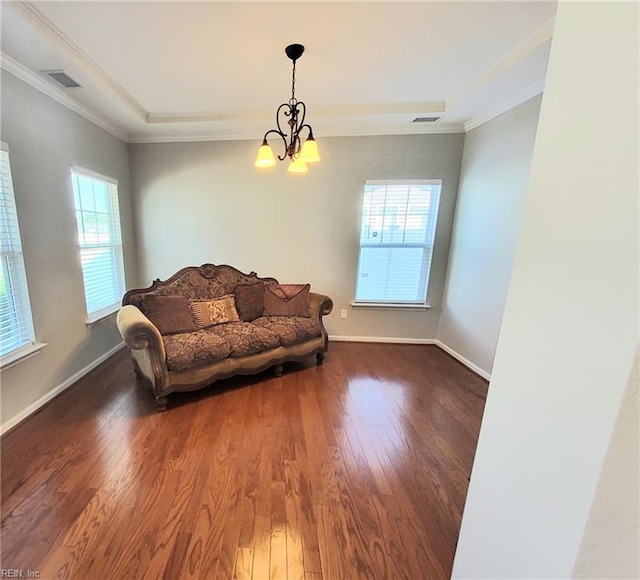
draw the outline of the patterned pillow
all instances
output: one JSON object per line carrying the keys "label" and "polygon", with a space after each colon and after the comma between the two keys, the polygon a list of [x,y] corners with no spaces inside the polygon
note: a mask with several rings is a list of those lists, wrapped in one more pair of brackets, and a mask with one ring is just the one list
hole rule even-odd
{"label": "patterned pillow", "polygon": [[237,285],[235,291],[235,302],[238,313],[242,321],[250,322],[262,316],[264,305],[264,283]]}
{"label": "patterned pillow", "polygon": [[177,333],[189,332],[199,330],[192,318],[187,299],[182,296],[170,296],[148,295],[143,298],[143,310],[148,318],[158,329],[162,335],[167,335]]}
{"label": "patterned pillow", "polygon": [[269,283],[265,284],[263,316],[310,317],[309,303],[310,295],[310,284],[286,284],[282,285],[278,284]]}
{"label": "patterned pillow", "polygon": [[232,322],[241,322],[236,309],[233,295],[226,295],[218,299],[206,300],[190,300],[189,305],[193,319],[196,325],[201,328]]}

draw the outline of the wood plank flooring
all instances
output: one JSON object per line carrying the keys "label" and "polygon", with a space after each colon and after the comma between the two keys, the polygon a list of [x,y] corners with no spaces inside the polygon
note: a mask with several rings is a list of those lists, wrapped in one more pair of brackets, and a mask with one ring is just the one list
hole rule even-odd
{"label": "wood plank flooring", "polygon": [[168,411],[158,414],[152,394],[134,377],[127,350],[121,351],[2,439],[1,568],[35,572],[43,579],[231,578],[246,579],[434,579],[449,578],[488,384],[434,346],[346,343],[331,343],[324,366],[316,367],[313,361],[286,365],[282,378],[267,373],[223,381],[201,392],[170,395]]}

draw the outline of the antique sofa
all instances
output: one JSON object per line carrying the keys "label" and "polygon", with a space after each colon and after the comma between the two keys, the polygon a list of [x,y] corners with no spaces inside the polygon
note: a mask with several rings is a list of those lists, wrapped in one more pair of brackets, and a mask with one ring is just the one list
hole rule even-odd
{"label": "antique sofa", "polygon": [[283,362],[300,360],[315,355],[318,365],[322,364],[328,345],[328,337],[321,318],[332,311],[333,301],[327,296],[311,292],[309,285],[280,285],[276,279],[258,277],[255,273],[245,274],[230,266],[206,264],[199,267],[183,268],[166,281],[155,280],[149,288],[129,290],[124,296],[117,318],[117,325],[126,345],[130,348],[136,373],[151,386],[159,411],[167,408],[167,395],[173,392],[196,390],[233,375],[258,373],[272,367],[277,377],[283,373]]}

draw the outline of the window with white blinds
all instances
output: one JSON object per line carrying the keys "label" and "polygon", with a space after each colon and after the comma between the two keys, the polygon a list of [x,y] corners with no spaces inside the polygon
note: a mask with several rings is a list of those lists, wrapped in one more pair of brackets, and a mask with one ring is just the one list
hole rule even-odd
{"label": "window with white blinds", "polygon": [[356,288],[355,303],[394,305],[425,305],[430,271],[442,180],[369,181],[365,182]]}
{"label": "window with white blinds", "polygon": [[34,331],[17,215],[9,158],[8,147],[2,142],[0,149],[0,251],[2,262],[0,277],[0,354],[3,364],[15,353],[35,342]]}
{"label": "window with white blinds", "polygon": [[83,275],[88,322],[93,322],[119,309],[125,286],[123,255],[118,198],[117,181],[77,167],[72,167],[72,178],[80,252]]}

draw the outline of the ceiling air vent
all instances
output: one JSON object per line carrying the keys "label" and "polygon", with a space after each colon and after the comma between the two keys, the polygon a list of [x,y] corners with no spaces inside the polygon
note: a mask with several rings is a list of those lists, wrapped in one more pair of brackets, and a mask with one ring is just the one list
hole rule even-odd
{"label": "ceiling air vent", "polygon": [[411,122],[416,123],[432,123],[437,121],[441,118],[438,116],[434,117],[417,117]]}
{"label": "ceiling air vent", "polygon": [[61,70],[52,70],[50,71],[42,71],[54,80],[61,85],[66,88],[74,88],[82,86],[63,71]]}

